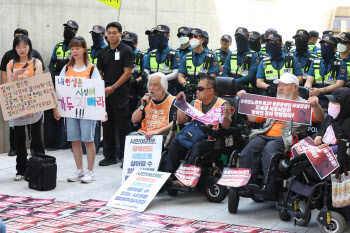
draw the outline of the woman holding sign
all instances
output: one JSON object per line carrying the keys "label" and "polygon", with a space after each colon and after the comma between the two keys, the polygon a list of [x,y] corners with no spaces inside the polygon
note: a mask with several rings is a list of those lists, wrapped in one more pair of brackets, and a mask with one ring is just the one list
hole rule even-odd
{"label": "woman holding sign", "polygon": [[[83,183],[89,183],[95,180],[95,175],[93,170],[96,152],[94,141],[96,121],[92,120],[72,118],[66,118],[67,126],[67,140],[72,142],[72,148],[77,168],[77,171],[66,179],[71,182],[80,181]],[[97,79],[102,80],[97,68],[89,61],[86,42],[83,37],[77,36],[70,41],[69,46],[71,49],[72,57],[68,64],[61,70],[60,76],[73,77],[78,77],[88,79]],[[83,156],[81,141],[85,142],[88,164],[88,171],[84,173],[82,160]],[[57,109],[54,109],[54,116],[56,120],[60,119]]]}
{"label": "woman holding sign", "polygon": [[[25,128],[27,124],[29,137],[31,141],[31,145],[34,153],[45,153],[45,149],[43,144],[41,131],[41,125],[43,121],[43,112],[41,111],[34,114],[33,113],[29,113],[25,116],[10,120],[9,123],[10,127],[14,127],[14,129],[16,140],[16,152],[17,156],[16,161],[16,168],[17,172],[14,180],[19,181],[23,179],[25,173],[27,161],[26,135]],[[32,58],[32,44],[29,38],[24,35],[20,35],[14,38],[13,45],[14,59],[8,63],[6,72],[7,76],[7,83],[41,74],[43,73],[42,64],[38,59]]]}

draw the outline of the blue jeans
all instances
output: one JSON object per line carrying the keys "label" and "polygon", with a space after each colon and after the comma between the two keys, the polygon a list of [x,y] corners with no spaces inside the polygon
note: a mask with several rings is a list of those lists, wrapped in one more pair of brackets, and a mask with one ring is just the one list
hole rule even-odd
{"label": "blue jeans", "polygon": [[80,141],[80,140],[84,142],[94,142],[95,130],[96,125],[96,121],[94,120],[80,119],[66,118],[67,128],[67,140],[70,141]]}

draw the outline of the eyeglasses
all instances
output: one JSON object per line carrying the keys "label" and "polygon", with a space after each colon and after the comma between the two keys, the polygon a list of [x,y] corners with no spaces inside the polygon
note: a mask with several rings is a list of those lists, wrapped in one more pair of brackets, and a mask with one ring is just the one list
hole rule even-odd
{"label": "eyeglasses", "polygon": [[197,36],[193,35],[189,38],[191,39],[196,38],[196,39],[200,39],[200,36]]}
{"label": "eyeglasses", "polygon": [[206,89],[212,89],[210,88],[206,88],[198,86],[196,88],[197,91],[201,92],[205,90]]}

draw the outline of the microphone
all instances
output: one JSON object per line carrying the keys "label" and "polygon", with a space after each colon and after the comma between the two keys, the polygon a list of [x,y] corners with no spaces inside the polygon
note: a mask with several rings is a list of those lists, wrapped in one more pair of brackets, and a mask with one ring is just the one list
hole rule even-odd
{"label": "microphone", "polygon": [[[141,107],[140,110],[140,111],[144,111],[145,106],[147,105],[147,101],[144,101],[144,102]],[[152,93],[151,92],[148,96],[150,100],[152,96]]]}

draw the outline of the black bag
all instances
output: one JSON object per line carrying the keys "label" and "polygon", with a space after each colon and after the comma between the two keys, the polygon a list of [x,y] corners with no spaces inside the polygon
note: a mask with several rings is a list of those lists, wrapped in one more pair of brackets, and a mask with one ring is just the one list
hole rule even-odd
{"label": "black bag", "polygon": [[29,184],[29,188],[40,191],[46,191],[54,189],[56,187],[57,169],[56,158],[51,156],[39,153],[35,153],[29,160],[25,174],[25,179]]}

